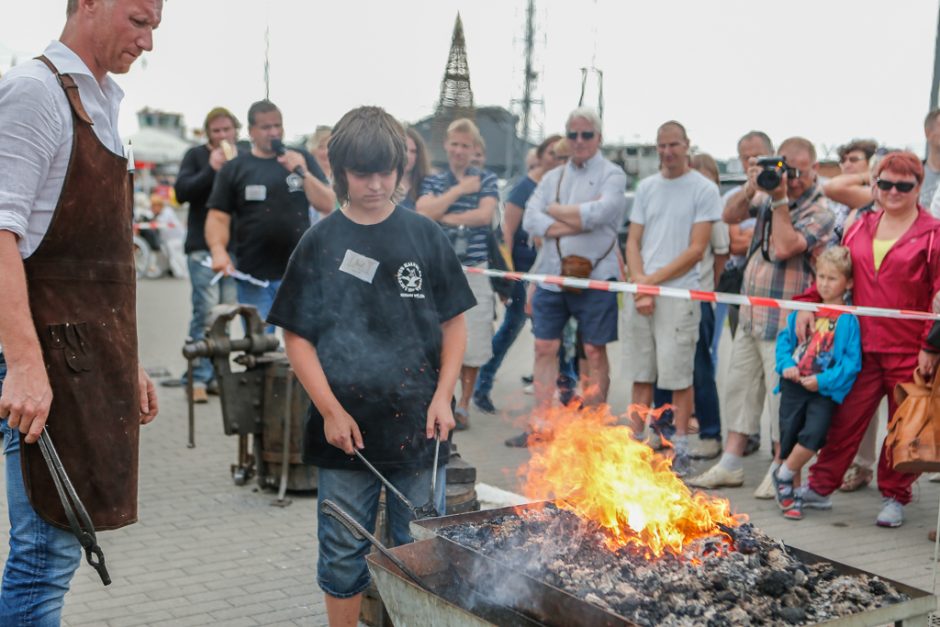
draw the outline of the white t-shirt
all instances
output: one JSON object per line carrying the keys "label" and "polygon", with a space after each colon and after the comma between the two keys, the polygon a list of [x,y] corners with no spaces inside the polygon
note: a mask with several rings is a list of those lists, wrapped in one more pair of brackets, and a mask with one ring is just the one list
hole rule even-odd
{"label": "white t-shirt", "polygon": [[[643,233],[640,244],[644,273],[650,274],[660,269],[676,258],[689,247],[692,228],[696,223],[721,221],[722,205],[717,186],[698,172],[693,170],[675,179],[665,179],[660,172],[643,180],[637,186],[630,222],[643,225]],[[683,275],[664,282],[663,286],[691,289],[700,289],[699,264]]]}

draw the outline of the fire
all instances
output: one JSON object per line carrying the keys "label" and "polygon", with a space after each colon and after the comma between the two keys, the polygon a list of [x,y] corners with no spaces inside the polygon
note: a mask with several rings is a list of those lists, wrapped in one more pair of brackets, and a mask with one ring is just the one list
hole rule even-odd
{"label": "fire", "polygon": [[691,542],[721,533],[718,524],[735,527],[747,518],[732,516],[729,501],[699,491],[693,492],[671,471],[671,461],[635,439],[630,427],[619,425],[607,405],[577,410],[569,407],[553,409],[545,420],[552,430],[550,439],[530,442],[531,460],[519,471],[525,478],[524,494],[532,500],[551,500],[558,506],[596,523],[608,532],[607,546],[612,550],[630,547],[652,559],[668,553],[679,555]]}

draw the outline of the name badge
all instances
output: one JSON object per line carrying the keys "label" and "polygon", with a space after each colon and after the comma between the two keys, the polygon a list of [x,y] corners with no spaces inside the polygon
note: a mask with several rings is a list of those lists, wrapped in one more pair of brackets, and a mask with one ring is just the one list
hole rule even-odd
{"label": "name badge", "polygon": [[245,201],[262,201],[266,200],[266,186],[262,185],[247,185],[245,188]]}
{"label": "name badge", "polygon": [[367,283],[371,284],[380,262],[350,250],[347,250],[339,269],[344,272]]}

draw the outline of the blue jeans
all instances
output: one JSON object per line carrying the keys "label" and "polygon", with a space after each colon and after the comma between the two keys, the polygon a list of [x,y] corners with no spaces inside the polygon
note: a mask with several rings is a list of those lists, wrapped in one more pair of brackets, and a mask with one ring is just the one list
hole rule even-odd
{"label": "blue jeans", "polygon": [[[215,286],[211,283],[215,273],[212,269],[201,264],[211,256],[208,251],[195,251],[187,255],[188,268],[191,284],[191,292],[192,314],[189,332],[189,342],[204,339],[206,322],[211,308],[219,304],[234,304],[237,300],[235,280],[230,277],[223,277]],[[210,359],[202,357],[195,360],[193,364],[193,377],[194,383],[205,385],[215,377]],[[186,375],[182,376],[184,383]]]}
{"label": "blue jeans", "polygon": [[475,387],[474,393],[488,395],[492,389],[495,375],[509,349],[518,336],[526,322],[525,308],[526,294],[526,284],[520,280],[513,284],[511,296],[506,305],[503,322],[492,339],[492,351],[493,355],[488,362],[481,367]]}
{"label": "blue jeans", "polygon": [[[339,521],[321,513],[318,506],[317,522],[318,544],[318,584],[325,593],[335,598],[350,598],[364,591],[371,582],[365,558],[372,547],[368,540],[355,538]],[[382,486],[378,479],[368,470],[350,470],[318,468],[318,504],[328,499],[332,501],[369,531],[375,528],[380,493]],[[430,500],[431,470],[430,465],[425,469],[382,470],[383,475],[404,494],[418,508]],[[413,542],[409,527],[414,515],[394,494],[386,493],[387,522],[392,542],[396,546]],[[446,506],[446,465],[438,469],[435,497],[437,511],[444,513]]]}
{"label": "blue jeans", "polygon": [[[720,439],[721,435],[720,413],[714,365],[710,349],[715,331],[715,313],[710,303],[701,303],[701,315],[698,341],[696,346],[693,379],[695,414],[699,424],[699,438],[704,439]],[[672,398],[671,392],[657,388],[654,391],[654,404],[658,407],[671,402]],[[661,419],[671,420],[671,412],[666,412]]]}
{"label": "blue jeans", "polygon": [[[236,281],[237,293],[239,303],[248,305],[252,305],[256,307],[262,320],[265,321],[271,308],[278,289],[282,281],[279,279],[270,281],[268,287],[261,287],[245,281]],[[275,325],[265,325],[265,332],[271,334],[275,332]]]}
{"label": "blue jeans", "polygon": [[[71,578],[81,562],[82,554],[79,542],[71,533],[54,527],[39,517],[30,504],[25,491],[20,462],[19,432],[8,427],[6,420],[0,420],[0,429],[3,433],[8,511],[10,523],[10,551],[5,565],[0,593],[0,626],[56,627],[60,624],[64,598],[69,589]],[[0,354],[0,391],[6,374],[6,364]]]}

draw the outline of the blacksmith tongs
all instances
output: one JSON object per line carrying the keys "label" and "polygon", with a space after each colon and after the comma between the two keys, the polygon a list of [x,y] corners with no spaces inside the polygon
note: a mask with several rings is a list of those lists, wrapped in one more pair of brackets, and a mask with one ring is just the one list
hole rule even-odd
{"label": "blacksmith tongs", "polygon": [[105,586],[110,584],[111,580],[106,567],[104,555],[97,542],[93,524],[87,511],[76,492],[66,472],[47,431],[43,430],[38,440],[39,447],[52,476],[53,480],[72,532],[79,541],[85,552],[87,562],[96,570]]}

